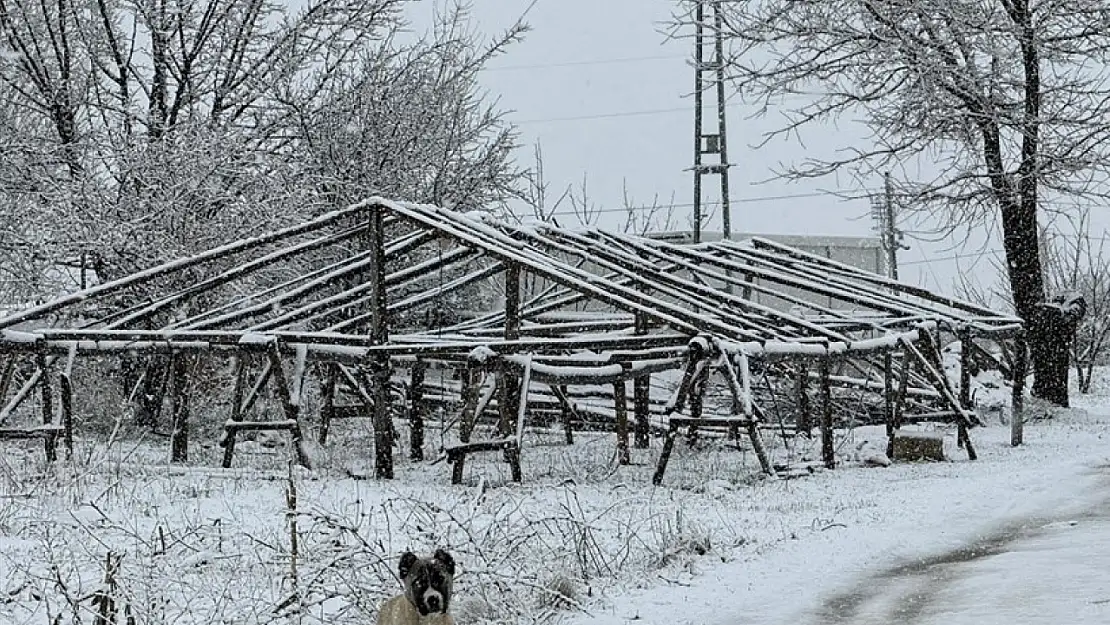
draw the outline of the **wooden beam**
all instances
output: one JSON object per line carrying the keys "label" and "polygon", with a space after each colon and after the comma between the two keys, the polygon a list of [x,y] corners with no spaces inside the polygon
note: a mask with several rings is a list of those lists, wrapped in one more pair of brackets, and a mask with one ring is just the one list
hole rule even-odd
{"label": "wooden beam", "polygon": [[[369,363],[370,393],[373,398],[373,418],[375,441],[375,476],[380,479],[394,479],[392,448],[394,443],[389,382],[391,371],[391,365],[388,354],[375,354]],[[367,245],[374,263],[369,272],[371,318],[370,337],[375,345],[386,345],[389,341],[385,261],[385,236],[383,222],[383,206],[374,205],[369,208],[367,216],[368,220]]]}

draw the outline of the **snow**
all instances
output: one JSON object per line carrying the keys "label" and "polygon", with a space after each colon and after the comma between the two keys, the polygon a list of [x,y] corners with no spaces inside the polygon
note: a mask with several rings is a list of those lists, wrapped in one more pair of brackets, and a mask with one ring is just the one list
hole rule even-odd
{"label": "snow", "polygon": [[[314,472],[288,466],[288,449],[253,455],[237,445],[234,470],[214,469],[222,450],[195,434],[194,466],[162,465],[162,443],[127,441],[110,445],[79,437],[74,462],[47,467],[41,460],[41,443],[4,443],[0,464],[0,577],[6,597],[0,604],[0,623],[42,622],[43,614],[68,614],[70,602],[103,587],[107,551],[122,556],[114,584],[121,600],[135,607],[140,622],[209,623],[303,622],[336,624],[373,622],[377,603],[397,590],[392,572],[401,551],[447,547],[459,561],[457,616],[460,623],[664,624],[895,623],[1104,623],[1110,621],[1110,520],[1106,436],[1110,422],[1110,372],[1099,369],[1095,396],[1075,396],[1076,409],[1054,411],[1051,418],[1027,424],[1025,447],[1009,447],[1009,429],[996,422],[972,431],[981,459],[934,463],[881,465],[886,441],[880,428],[861,428],[836,441],[841,463],[836,470],[809,469],[790,479],[759,478],[753,453],[707,438],[697,450],[677,443],[662,487],[649,486],[659,448],[633,451],[633,466],[613,465],[614,435],[581,431],[574,446],[559,445],[561,426],[524,433],[523,484],[512,484],[499,453],[468,457],[465,484],[452,488],[446,463],[414,463],[398,452],[396,481],[372,481],[373,469],[351,472],[350,467],[370,461],[371,427],[360,419],[335,424]],[[299,616],[273,610],[291,595],[287,488],[297,489]],[[782,460],[782,442],[767,432],[769,450]],[[982,386],[981,398],[1002,400],[1007,393]],[[432,450],[442,442],[432,421],[426,434]],[[954,430],[936,426],[950,448],[954,448]],[[910,605],[925,605],[912,619],[898,612]]]}

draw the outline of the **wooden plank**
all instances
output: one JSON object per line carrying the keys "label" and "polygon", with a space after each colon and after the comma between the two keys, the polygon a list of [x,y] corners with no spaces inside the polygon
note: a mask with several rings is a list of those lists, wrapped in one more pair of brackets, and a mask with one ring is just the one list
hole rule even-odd
{"label": "wooden plank", "polygon": [[[651,375],[639,375],[633,379],[634,413],[635,417],[634,444],[637,449],[648,449],[649,443],[650,425],[649,421],[650,409],[650,393]],[[634,331],[636,335],[646,335],[649,327],[649,320],[644,314],[636,314],[634,318]]]}

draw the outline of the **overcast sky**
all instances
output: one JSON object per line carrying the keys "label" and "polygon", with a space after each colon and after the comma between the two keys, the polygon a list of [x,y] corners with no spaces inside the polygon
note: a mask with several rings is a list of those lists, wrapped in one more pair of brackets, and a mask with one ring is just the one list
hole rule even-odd
{"label": "overcast sky", "polygon": [[[675,0],[538,0],[525,19],[533,28],[524,41],[493,62],[483,81],[518,125],[524,145],[542,145],[546,177],[554,190],[586,180],[590,202],[613,212],[602,214],[601,227],[619,227],[624,186],[635,203],[677,204],[673,212],[678,228],[689,229],[692,195],[693,121],[691,39],[669,40],[662,32],[676,4]],[[867,200],[844,201],[821,191],[864,192],[881,188],[882,180],[829,179],[802,184],[771,180],[776,163],[797,159],[812,151],[831,151],[859,137],[852,125],[819,129],[805,137],[805,143],[777,142],[757,150],[753,146],[778,119],[752,119],[752,109],[733,98],[728,109],[728,126],[733,232],[873,236]],[[932,243],[908,240],[912,249],[901,253],[902,279],[949,291],[957,275],[978,275],[987,281],[994,280],[990,260],[977,258],[984,247],[991,251],[1001,246],[976,235],[966,246],[954,240]],[[473,14],[481,29],[492,34],[514,23],[532,0],[476,0]],[[721,230],[718,211],[705,230]],[[523,148],[519,157],[531,161],[531,147]],[[706,177],[713,193],[716,198],[716,178]],[[1110,219],[1109,214],[1098,223],[1100,233]],[[573,215],[560,215],[561,223],[573,222]]]}

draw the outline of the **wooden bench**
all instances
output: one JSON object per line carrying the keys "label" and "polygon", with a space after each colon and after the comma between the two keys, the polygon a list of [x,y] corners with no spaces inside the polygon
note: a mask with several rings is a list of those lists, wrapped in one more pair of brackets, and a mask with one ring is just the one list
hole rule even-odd
{"label": "wooden bench", "polygon": [[658,486],[662,483],[663,477],[679,431],[683,427],[687,427],[694,431],[701,429],[718,430],[724,430],[732,437],[738,440],[740,436],[740,428],[752,426],[753,422],[749,417],[706,418],[690,417],[671,417],[669,421],[664,443],[653,478],[653,485]]}

